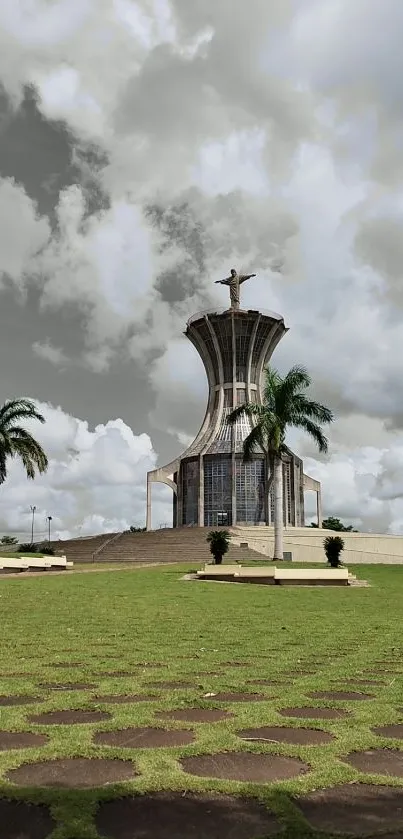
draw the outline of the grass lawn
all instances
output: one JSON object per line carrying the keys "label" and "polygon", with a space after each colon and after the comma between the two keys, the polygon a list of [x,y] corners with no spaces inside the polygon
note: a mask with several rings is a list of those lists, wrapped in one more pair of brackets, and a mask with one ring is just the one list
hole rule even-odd
{"label": "grass lawn", "polygon": [[[403,786],[403,777],[364,774],[342,760],[351,752],[385,747],[403,750],[403,741],[386,739],[371,732],[371,727],[403,722],[403,643],[402,638],[403,568],[398,566],[356,566],[350,570],[371,583],[368,589],[243,586],[184,582],[180,577],[193,565],[101,573],[0,580],[1,628],[0,663],[0,696],[23,694],[38,697],[38,703],[0,707],[1,732],[36,732],[50,739],[40,747],[0,751],[1,797],[48,804],[57,825],[51,839],[97,839],[94,819],[100,802],[125,794],[167,789],[255,796],[276,814],[283,828],[282,839],[333,835],[313,833],[291,797],[357,780],[367,783]],[[130,780],[96,789],[33,788],[9,782],[7,773],[24,763],[79,756],[90,758],[119,758],[133,763],[139,775]],[[241,782],[186,774],[178,761],[183,757],[227,751],[298,758],[310,768],[305,774],[268,784]],[[95,734],[134,726],[193,730],[197,739],[187,746],[160,748],[125,748],[92,743]],[[335,735],[327,745],[306,746],[242,740],[236,734],[240,729],[262,726],[312,727]],[[91,724],[46,725],[30,722],[28,717],[50,711],[93,708],[111,713],[109,719]],[[159,719],[155,713],[183,708],[224,708],[234,715],[209,724]],[[311,720],[283,717],[278,710],[303,705],[349,710],[346,718]],[[342,689],[368,692],[374,699],[342,701],[309,698],[309,692]],[[264,701],[237,702],[216,700],[203,695],[221,692],[258,692],[266,697]],[[155,694],[155,700],[124,704],[96,702],[95,695]],[[91,683],[95,688],[68,691],[42,687],[41,683]],[[154,681],[188,681],[191,686],[178,689],[148,685]],[[249,679],[277,679],[285,683],[268,686],[249,685]],[[344,681],[365,678],[380,682],[369,687]]]}
{"label": "grass lawn", "polygon": [[24,552],[13,552],[2,550],[4,551],[0,551],[0,557],[7,558],[17,558],[31,556],[35,558],[40,558],[45,555],[41,553],[30,553],[26,551]]}

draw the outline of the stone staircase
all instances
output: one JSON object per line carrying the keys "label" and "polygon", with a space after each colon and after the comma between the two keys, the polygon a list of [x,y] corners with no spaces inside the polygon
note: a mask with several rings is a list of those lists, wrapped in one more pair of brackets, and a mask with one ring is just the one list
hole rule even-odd
{"label": "stone staircase", "polygon": [[66,540],[59,540],[51,541],[51,546],[57,554],[62,554],[66,556],[68,561],[72,561],[75,563],[81,563],[92,562],[95,554],[112,539],[119,535],[115,533],[105,533],[99,535]]}
{"label": "stone staircase", "polygon": [[348,578],[348,585],[351,587],[369,587],[369,583],[365,580],[361,579],[357,579],[356,575],[349,573]]}
{"label": "stone staircase", "polygon": [[[197,564],[207,562],[212,559],[206,539],[212,528],[201,528],[183,527],[136,533],[127,532],[100,535],[95,537],[54,542],[52,546],[58,552],[62,551],[69,561],[85,563],[100,562],[112,563],[131,562],[142,564],[148,564],[170,562],[189,562]],[[225,558],[226,562],[237,563],[261,559],[261,555],[250,549],[231,544],[229,551]]]}

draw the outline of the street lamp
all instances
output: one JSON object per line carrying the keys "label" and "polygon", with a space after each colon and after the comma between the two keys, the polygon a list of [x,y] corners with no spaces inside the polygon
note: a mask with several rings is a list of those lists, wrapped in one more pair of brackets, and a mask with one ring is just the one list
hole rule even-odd
{"label": "street lamp", "polygon": [[30,509],[32,514],[31,533],[31,545],[33,545],[34,541],[34,521],[35,517],[36,507],[35,505],[30,505]]}
{"label": "street lamp", "polygon": [[52,516],[48,515],[50,516],[47,516],[48,526],[48,538],[49,548],[51,544],[51,526]]}

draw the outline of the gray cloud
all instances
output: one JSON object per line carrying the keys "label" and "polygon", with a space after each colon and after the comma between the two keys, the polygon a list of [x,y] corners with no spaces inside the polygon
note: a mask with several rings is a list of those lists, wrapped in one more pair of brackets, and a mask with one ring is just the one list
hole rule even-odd
{"label": "gray cloud", "polygon": [[[227,291],[212,284],[234,266],[256,271],[258,278],[242,290],[245,305],[281,311],[291,329],[277,349],[274,361],[283,371],[297,360],[307,364],[314,378],[314,395],[331,405],[337,416],[330,457],[320,460],[308,442],[296,439],[295,446],[307,459],[307,467],[324,482],[327,512],[355,518],[367,527],[403,530],[403,501],[392,458],[399,458],[402,425],[400,229],[402,163],[398,139],[402,114],[400,33],[402,4],[388,0],[380,7],[376,0],[290,3],[253,0],[234,14],[233,2],[165,0],[156,7],[153,2],[59,0],[49,9],[34,1],[29,17],[17,3],[0,8],[0,79],[9,98],[0,101],[0,250],[1,340],[7,347],[7,363],[0,387],[0,397],[30,393],[95,426],[119,415],[137,436],[151,428],[153,449],[161,460],[169,460],[198,429],[205,409],[205,376],[193,348],[180,336],[192,312],[227,302]],[[87,493],[86,527],[112,526],[104,496]],[[163,490],[158,514],[164,522],[171,516]],[[116,496],[127,511],[128,495],[124,481]],[[62,514],[71,522],[76,487]]]}

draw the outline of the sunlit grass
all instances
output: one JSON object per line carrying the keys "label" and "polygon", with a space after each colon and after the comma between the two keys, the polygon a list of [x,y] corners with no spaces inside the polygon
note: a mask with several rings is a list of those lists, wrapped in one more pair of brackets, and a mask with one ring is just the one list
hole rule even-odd
{"label": "sunlit grass", "polygon": [[[38,731],[50,735],[49,744],[40,749],[0,752],[1,794],[49,803],[60,826],[54,839],[95,839],[93,816],[98,800],[115,794],[160,789],[210,790],[257,795],[278,813],[288,830],[287,839],[301,837],[304,826],[289,795],[356,779],[369,780],[344,762],[343,756],[354,750],[394,744],[371,733],[371,727],[402,720],[403,668],[401,629],[403,570],[398,566],[360,566],[352,571],[372,584],[368,589],[274,587],[183,582],[182,575],[199,564],[124,571],[114,566],[115,573],[72,574],[0,580],[2,642],[0,649],[0,694],[32,693],[46,701],[36,705],[0,708],[2,729]],[[98,790],[20,790],[5,779],[6,771],[27,761],[72,756],[118,757],[134,761],[141,776],[120,786]],[[233,749],[298,756],[312,768],[308,774],[297,779],[263,786],[206,779],[185,775],[177,761],[180,756]],[[92,731],[156,724],[174,728],[195,728],[197,743],[177,749],[132,750],[92,745]],[[224,704],[236,717],[212,725],[158,720],[154,712],[185,706],[215,706],[214,699],[203,698],[207,692],[246,690],[263,692],[268,698],[265,702]],[[267,724],[313,726],[333,733],[337,738],[329,745],[309,747],[240,741],[236,733],[241,728]],[[396,660],[390,671],[379,676],[387,684],[365,688],[375,699],[365,702],[310,701],[307,692],[345,686],[343,678],[363,677],[363,671],[377,668],[377,659]],[[82,726],[35,726],[26,719],[31,715],[47,710],[100,707],[112,713],[110,722]],[[348,708],[352,715],[340,721],[286,720],[278,714],[279,708],[301,704]],[[133,705],[97,705],[94,694],[157,693],[157,700]],[[79,682],[94,682],[96,691],[59,692],[39,687],[40,682]],[[182,679],[195,683],[191,690],[149,689],[149,681]],[[290,683],[260,688],[247,685],[249,679],[282,677]],[[106,671],[127,670],[130,675],[115,678]],[[72,668],[58,668],[56,663],[72,661]],[[162,668],[147,668],[146,663],[162,663]],[[245,667],[231,667],[230,662],[243,662]],[[369,779],[374,783],[386,780],[375,776]]]}

